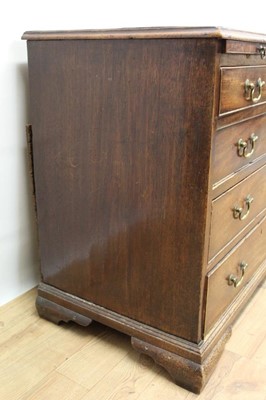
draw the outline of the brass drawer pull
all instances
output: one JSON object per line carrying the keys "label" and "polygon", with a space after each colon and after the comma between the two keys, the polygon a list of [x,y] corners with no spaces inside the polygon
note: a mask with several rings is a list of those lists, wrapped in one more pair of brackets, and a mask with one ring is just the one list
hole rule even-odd
{"label": "brass drawer pull", "polygon": [[261,57],[261,59],[264,59],[266,56],[266,47],[261,45],[262,46],[257,47],[257,51],[258,51]]}
{"label": "brass drawer pull", "polygon": [[[255,133],[252,133],[250,137],[249,137],[247,141],[244,141],[241,137],[241,140],[240,138],[237,144],[238,156],[246,158],[248,158],[254,153],[255,149],[255,143],[258,139],[258,136],[255,135]],[[251,146],[251,150],[249,151],[248,152],[249,142]]]}
{"label": "brass drawer pull", "polygon": [[[250,211],[251,205],[252,201],[253,203],[254,198],[251,197],[251,195],[249,195],[245,198],[244,203],[244,207],[235,206],[233,209],[233,216],[235,219],[244,220],[248,215]],[[246,207],[246,212],[245,210]]]}
{"label": "brass drawer pull", "polygon": [[[251,99],[252,103],[256,103],[261,99],[262,93],[262,89],[265,84],[265,81],[262,81],[261,77],[260,79],[259,77],[256,83],[251,82],[248,78],[245,82],[245,96],[246,100],[250,101]],[[259,96],[255,97],[255,91],[257,87],[258,89],[258,95]]]}
{"label": "brass drawer pull", "polygon": [[248,266],[248,264],[243,261],[239,264],[241,272],[241,277],[239,278],[232,274],[226,279],[228,279],[228,283],[231,287],[232,284],[236,289],[242,283],[245,273],[245,271]]}

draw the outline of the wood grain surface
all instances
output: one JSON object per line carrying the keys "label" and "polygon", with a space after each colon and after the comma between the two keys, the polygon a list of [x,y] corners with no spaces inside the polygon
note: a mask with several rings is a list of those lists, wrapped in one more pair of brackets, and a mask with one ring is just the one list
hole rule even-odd
{"label": "wood grain surface", "polygon": [[[266,219],[264,218],[235,248],[208,274],[207,283],[206,320],[206,332],[208,332],[218,318],[225,310],[242,288],[247,284],[254,273],[264,260],[265,256],[266,230]],[[235,276],[239,280],[241,277],[240,262],[246,262],[248,265],[244,275],[243,282],[237,287],[230,285],[228,279],[231,274]]]}
{"label": "wood grain surface", "polygon": [[[229,245],[227,251],[230,249],[230,242],[235,236],[239,235],[258,214],[263,212],[266,206],[265,202],[266,194],[266,166],[264,166],[236,185],[231,189],[220,196],[212,202],[212,209],[211,232],[209,250],[209,259],[212,259],[224,246]],[[242,215],[244,216],[247,213],[248,209],[245,198],[250,195],[254,199],[250,206],[250,209],[247,217],[242,220],[238,218],[234,218],[233,209],[239,207],[243,209]]]}
{"label": "wood grain surface", "polygon": [[[249,166],[257,159],[266,153],[266,131],[265,127],[266,123],[266,116],[264,115],[259,117],[250,119],[244,122],[239,123],[218,131],[214,136],[214,153],[212,169],[212,178],[213,186],[216,186],[222,180],[226,178],[230,179],[230,175],[237,173],[242,167]],[[247,153],[250,153],[252,149],[251,140],[251,134],[258,136],[258,140],[255,142],[254,151],[249,157],[240,156],[238,150],[238,141],[241,139],[248,144],[247,149]],[[245,173],[249,173],[248,167]]]}
{"label": "wood grain surface", "polygon": [[[35,178],[42,273],[44,282],[134,319],[195,342],[201,340],[201,302],[203,289],[202,274],[207,210],[213,111],[217,44],[216,40],[163,40],[80,41],[29,41],[29,66]],[[188,97],[186,93],[198,93],[202,95]],[[209,85],[202,85],[202,81],[207,81]]]}
{"label": "wood grain surface", "polygon": [[30,31],[23,34],[22,39],[27,40],[58,40],[93,39],[132,39],[177,38],[208,38],[229,39],[230,41],[233,39],[237,40],[264,43],[266,42],[266,35],[257,33],[236,30],[232,30],[219,27],[156,27],[152,28],[131,28],[98,30],[60,31]]}
{"label": "wood grain surface", "polygon": [[[266,67],[260,55],[247,53],[265,40],[266,36],[214,28],[149,28],[99,31],[27,32],[29,61],[32,159],[37,207],[42,278],[36,303],[40,316],[57,323],[72,321],[85,326],[95,320],[132,337],[133,347],[149,355],[169,372],[178,384],[197,392],[205,385],[220,356],[224,336],[265,275],[265,223],[255,226],[265,216],[265,115],[266,99],[264,86],[261,100],[254,104],[245,98],[244,86],[246,78],[255,83],[259,77],[265,81]],[[106,388],[116,374],[122,374],[127,382],[126,363],[118,361],[124,354],[125,336],[121,343],[118,358],[106,360],[105,354],[109,347],[118,345],[111,335],[107,335],[105,348],[97,354],[98,346],[91,345],[101,370],[91,367],[91,382],[84,378],[88,366],[87,351],[77,356],[77,365],[84,364],[84,374],[76,373],[67,361],[57,371],[68,379],[72,378],[88,391],[83,398],[105,398],[96,388],[102,372],[107,377]],[[236,143],[241,137],[246,141],[252,133],[259,135],[253,159],[245,160],[237,156]],[[229,288],[227,278],[232,272],[237,276],[240,261],[249,262],[245,284],[239,289]],[[247,219],[234,219],[233,207],[243,207],[243,214],[248,211],[244,201],[248,195],[254,198]],[[143,381],[145,386],[160,369],[157,365]],[[247,56],[231,54],[232,49],[245,49]],[[134,379],[141,379],[141,371],[135,370]],[[242,43],[225,43],[242,38]],[[115,388],[111,396],[120,396]],[[136,357],[131,349],[130,356]]]}
{"label": "wood grain surface", "polygon": [[264,49],[266,47],[259,43],[255,43],[242,41],[234,40],[227,40],[226,43],[226,53],[241,54],[256,54],[256,55],[260,54],[260,48]]}
{"label": "wood grain surface", "polygon": [[[256,109],[257,105],[261,104],[266,102],[266,87],[265,84],[262,88],[262,93],[261,97],[259,101],[255,103],[250,100],[246,100],[247,94],[245,91],[245,83],[247,79],[251,82],[256,86],[258,80],[260,77],[262,81],[266,82],[266,66],[249,66],[245,67],[235,67],[227,68],[225,67],[221,68],[221,87],[220,100],[219,113],[222,115],[230,112],[249,107],[252,107]],[[259,95],[259,91],[257,87],[254,93],[254,98],[257,98]],[[251,93],[249,91],[248,95]]]}

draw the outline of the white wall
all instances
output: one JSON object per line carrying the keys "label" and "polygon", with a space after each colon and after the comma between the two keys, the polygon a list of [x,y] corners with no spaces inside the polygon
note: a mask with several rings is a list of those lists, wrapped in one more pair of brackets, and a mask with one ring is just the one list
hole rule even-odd
{"label": "white wall", "polygon": [[88,0],[64,1],[48,0],[41,2],[31,0],[17,1],[2,2],[1,9],[0,38],[1,42],[0,80],[1,139],[0,146],[0,286],[0,304],[3,304],[34,286],[39,279],[37,243],[29,178],[27,172],[26,145],[24,129],[26,123],[29,123],[26,43],[20,40],[22,33],[27,30],[80,29],[119,27],[160,26],[218,26],[266,33],[265,17],[266,5],[264,0],[251,2],[239,1],[190,1],[182,0],[146,1]]}

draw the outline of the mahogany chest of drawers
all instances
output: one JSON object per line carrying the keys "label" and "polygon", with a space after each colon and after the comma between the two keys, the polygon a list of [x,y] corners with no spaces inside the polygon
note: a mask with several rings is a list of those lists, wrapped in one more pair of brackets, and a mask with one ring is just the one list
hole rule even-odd
{"label": "mahogany chest of drawers", "polygon": [[104,31],[26,32],[22,37],[28,41],[31,121],[27,129],[31,153],[37,213],[42,280],[36,304],[40,315],[54,322],[73,320],[84,326],[95,320],[130,335],[134,349],[149,355],[158,363],[167,369],[177,383],[198,393],[210,377],[231,331],[231,325],[265,275],[266,265],[266,56],[266,36],[216,28],[154,28]]}

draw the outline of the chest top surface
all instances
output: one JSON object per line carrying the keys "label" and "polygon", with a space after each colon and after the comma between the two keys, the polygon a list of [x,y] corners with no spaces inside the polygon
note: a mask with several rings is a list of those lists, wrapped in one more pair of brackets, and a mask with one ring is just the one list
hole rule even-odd
{"label": "chest top surface", "polygon": [[51,40],[96,39],[139,39],[172,38],[208,38],[227,39],[245,41],[258,41],[264,43],[266,42],[266,34],[263,34],[227,29],[220,27],[149,27],[145,28],[130,28],[112,29],[90,30],[76,30],[54,31],[28,31],[23,34],[22,39],[29,40]]}

